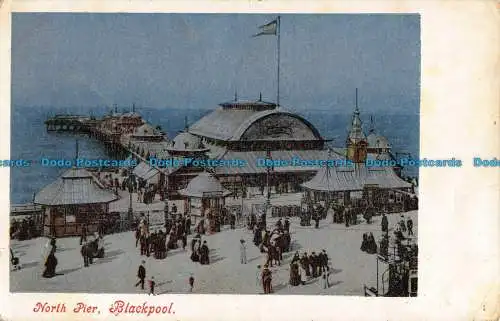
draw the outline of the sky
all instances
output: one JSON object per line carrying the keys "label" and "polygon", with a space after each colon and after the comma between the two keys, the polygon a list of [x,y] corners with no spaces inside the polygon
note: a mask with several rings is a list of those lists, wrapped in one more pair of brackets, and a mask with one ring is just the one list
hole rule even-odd
{"label": "sky", "polygon": [[[233,100],[236,91],[239,99],[258,99],[261,92],[263,100],[276,102],[277,37],[272,35],[253,37],[259,26],[273,20],[277,15],[245,14],[164,14],[14,13],[12,20],[12,105],[22,107],[49,106],[70,108],[76,106],[129,106],[133,104],[144,107],[213,109],[218,103]],[[351,112],[355,102],[355,88],[359,90],[358,100],[360,109],[371,112],[414,114],[419,113],[420,79],[420,15],[325,15],[281,15],[280,105],[293,110],[330,110],[334,112]]]}

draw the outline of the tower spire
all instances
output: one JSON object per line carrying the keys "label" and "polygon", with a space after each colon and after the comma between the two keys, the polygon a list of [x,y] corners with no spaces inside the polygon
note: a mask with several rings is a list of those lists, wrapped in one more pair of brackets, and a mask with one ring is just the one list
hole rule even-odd
{"label": "tower spire", "polygon": [[184,123],[185,127],[186,132],[188,129],[188,118],[186,115],[185,118],[184,122],[185,124]]}
{"label": "tower spire", "polygon": [[374,126],[373,115],[371,115],[370,118],[370,127],[369,132],[372,133],[375,131]]}
{"label": "tower spire", "polygon": [[355,105],[355,109],[353,113],[351,127],[348,135],[347,144],[348,149],[347,152],[348,159],[352,160],[355,163],[361,163],[365,161],[366,157],[366,137],[362,129],[362,123],[360,117],[358,102],[358,90],[356,87]]}
{"label": "tower spire", "polygon": [[237,90],[235,89],[234,98],[235,103],[238,99]]}
{"label": "tower spire", "polygon": [[358,101],[358,88],[356,88],[356,111],[359,112]]}
{"label": "tower spire", "polygon": [[132,112],[135,112],[135,103],[133,103],[132,110]]}
{"label": "tower spire", "polygon": [[362,132],[362,126],[360,117],[360,113],[358,103],[358,88],[356,88],[355,95],[355,109],[353,114],[351,132],[353,131]]}
{"label": "tower spire", "polygon": [[260,91],[259,96],[259,100],[261,103],[262,99],[262,94]]}

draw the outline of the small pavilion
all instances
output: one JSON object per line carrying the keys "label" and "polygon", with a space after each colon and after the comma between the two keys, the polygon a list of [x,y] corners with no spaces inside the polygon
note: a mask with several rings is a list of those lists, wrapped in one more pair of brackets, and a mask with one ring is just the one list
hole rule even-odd
{"label": "small pavilion", "polygon": [[211,232],[215,232],[222,216],[223,208],[225,204],[225,197],[231,194],[231,192],[223,187],[219,181],[211,174],[207,172],[202,172],[190,181],[185,189],[179,190],[179,194],[186,197],[185,207],[187,210],[187,214],[191,216],[196,224],[196,220],[208,219]]}
{"label": "small pavilion", "polygon": [[63,237],[80,235],[82,226],[87,224],[87,233],[93,233],[98,231],[99,223],[105,219],[109,211],[109,204],[118,198],[115,194],[103,188],[94,176],[86,169],[74,167],[68,170],[54,182],[46,186],[39,192],[35,196],[34,203],[38,205],[42,205],[44,209],[44,222],[43,235],[48,236]]}
{"label": "small pavilion", "polygon": [[[340,167],[322,167],[311,180],[302,184],[309,194],[310,198],[315,201],[327,201],[335,200],[345,205],[349,205],[360,210],[370,203],[381,211],[396,212],[405,211],[404,201],[406,196],[411,194],[412,184],[405,181],[396,175],[393,169],[389,167],[367,167],[361,164],[355,164],[354,166]],[[351,197],[355,192],[359,196],[356,200]]]}

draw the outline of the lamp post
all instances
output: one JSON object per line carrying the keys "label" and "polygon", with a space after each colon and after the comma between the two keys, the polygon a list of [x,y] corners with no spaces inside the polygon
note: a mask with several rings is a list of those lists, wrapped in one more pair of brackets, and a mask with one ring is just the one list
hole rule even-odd
{"label": "lamp post", "polygon": [[377,287],[376,286],[377,291],[377,296],[379,296],[379,256],[377,253],[376,260],[376,273],[377,283],[376,281]]}
{"label": "lamp post", "polygon": [[[271,171],[273,170],[273,166],[270,164],[266,164],[268,165],[270,165],[266,167],[266,184],[267,188],[266,203],[266,212],[267,214],[267,210],[270,205],[271,192],[270,179]],[[271,152],[270,149],[267,149],[266,154],[266,159],[271,162],[272,162]]]}
{"label": "lamp post", "polygon": [[132,181],[132,177],[133,179],[132,173],[129,173],[128,182],[129,199],[128,216],[127,216],[129,227],[132,225],[133,216],[132,199],[133,186]]}

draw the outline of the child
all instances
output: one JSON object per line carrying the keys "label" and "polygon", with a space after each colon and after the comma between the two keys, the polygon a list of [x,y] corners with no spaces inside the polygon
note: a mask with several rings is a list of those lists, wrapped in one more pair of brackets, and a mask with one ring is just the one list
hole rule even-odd
{"label": "child", "polygon": [[191,275],[189,279],[190,290],[188,291],[192,292],[193,291],[194,283],[194,277]]}
{"label": "child", "polygon": [[155,285],[154,276],[150,278],[152,279],[150,280],[149,281],[150,292],[149,294],[155,295],[154,291]]}
{"label": "child", "polygon": [[14,250],[10,249],[11,259],[11,263],[14,270],[19,270],[20,268],[19,262],[19,258],[15,256],[13,251]]}
{"label": "child", "polygon": [[258,265],[257,267],[256,280],[256,284],[259,288],[261,285],[261,265]]}

